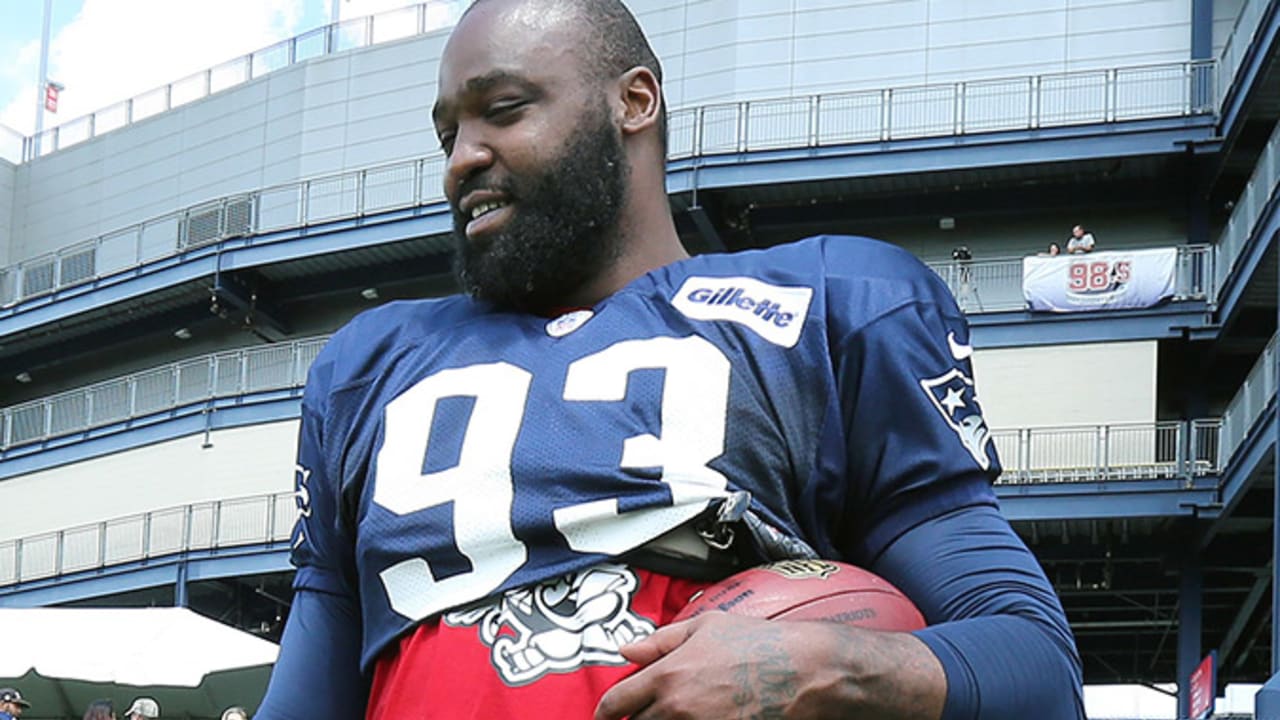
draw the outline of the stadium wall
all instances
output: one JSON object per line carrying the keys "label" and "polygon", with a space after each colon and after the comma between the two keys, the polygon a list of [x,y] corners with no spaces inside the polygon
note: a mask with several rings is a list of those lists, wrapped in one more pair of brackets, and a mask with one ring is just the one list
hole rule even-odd
{"label": "stadium wall", "polygon": [[438,146],[428,120],[443,34],[439,34],[333,55],[290,67],[22,165],[18,170],[13,261],[19,261],[208,200],[297,180],[427,154]]}
{"label": "stadium wall", "polygon": [[297,420],[214,431],[206,447],[204,434],[193,435],[0,481],[0,506],[12,510],[0,530],[0,541],[60,530],[119,517],[193,503],[292,490],[294,457],[296,453]]}
{"label": "stadium wall", "polygon": [[[17,170],[9,263],[24,260],[210,199],[308,177],[424,155],[437,147],[429,121],[438,61],[448,31],[440,32],[324,57],[284,69],[27,163]],[[670,107],[762,98],[1128,66],[1190,59],[1190,0],[1029,0],[1015,4],[959,4],[951,0],[903,0],[850,3],[840,0],[690,0],[674,7],[665,0],[632,1],[667,69],[666,93]],[[1132,25],[1133,16],[1146,20],[1140,28]]]}
{"label": "stadium wall", "polygon": [[13,227],[15,186],[17,168],[7,161],[0,159],[0,267],[11,264],[11,250],[13,245],[12,225]]}
{"label": "stadium wall", "polygon": [[1213,53],[1215,57],[1219,56],[1224,46],[1229,38],[1246,0],[1213,0]]}
{"label": "stadium wall", "polygon": [[973,355],[974,372],[984,416],[990,428],[1011,428],[1068,425],[1101,425],[1131,423],[1153,423],[1156,419],[1157,342],[1151,341],[1131,342],[978,350]]}
{"label": "stadium wall", "polygon": [[[982,78],[1071,71],[1189,60],[1191,0],[1026,0],[1016,3],[960,3],[953,0],[905,0],[849,2],[845,0],[702,0],[675,6],[661,0],[631,1],[667,70],[666,96],[673,106],[859,89],[906,86]],[[1132,21],[1140,16],[1145,21],[1139,26]]]}

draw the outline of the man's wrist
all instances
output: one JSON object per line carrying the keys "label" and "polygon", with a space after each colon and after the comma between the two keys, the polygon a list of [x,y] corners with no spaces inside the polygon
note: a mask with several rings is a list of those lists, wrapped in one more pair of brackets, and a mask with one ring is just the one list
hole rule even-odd
{"label": "man's wrist", "polygon": [[936,720],[941,717],[946,698],[947,683],[943,666],[927,645],[911,634],[870,631],[853,628],[841,628],[843,651],[841,666],[847,668],[850,707],[861,717],[883,720]]}

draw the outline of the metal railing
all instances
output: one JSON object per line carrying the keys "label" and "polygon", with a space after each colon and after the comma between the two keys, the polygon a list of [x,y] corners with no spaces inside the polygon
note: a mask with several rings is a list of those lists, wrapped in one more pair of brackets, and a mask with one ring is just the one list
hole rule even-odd
{"label": "metal railing", "polygon": [[1024,428],[992,431],[992,438],[1001,459],[1003,472],[997,484],[1051,483],[1197,477],[1216,473],[1221,467],[1219,448],[1220,421],[1213,418],[1195,421]]}
{"label": "metal railing", "polygon": [[323,337],[265,346],[221,352],[178,362],[25,403],[0,410],[0,451],[100,427],[129,421],[220,397],[230,397],[256,392],[303,387],[309,366],[328,339]]}
{"label": "metal railing", "polygon": [[1264,212],[1270,206],[1272,198],[1280,181],[1280,124],[1272,133],[1256,164],[1252,174],[1236,202],[1229,219],[1218,239],[1217,286],[1221,288],[1234,269]]}
{"label": "metal railing", "polygon": [[0,308],[129,270],[196,248],[226,240],[443,201],[444,156],[436,155],[299,181],[217,199],[154,218],[0,269]]}
{"label": "metal railing", "polygon": [[669,118],[671,159],[718,154],[833,145],[1125,121],[1140,119],[1214,113],[1213,94],[1203,90],[1213,85],[1214,60],[1096,70],[1058,73],[785,98],[732,102],[674,111]]}
{"label": "metal railing", "polygon": [[[1025,309],[1027,305],[1023,291],[1023,259],[1019,257],[977,261],[951,261],[927,263],[949,286],[962,311],[971,314]],[[1178,246],[1173,301],[1202,300],[1213,302],[1216,296],[1215,276],[1213,270],[1215,255],[1212,247],[1203,245]]]}
{"label": "metal railing", "polygon": [[1269,4],[1269,0],[1245,0],[1230,34],[1219,55],[1216,86],[1216,107],[1220,109],[1223,101],[1234,84],[1236,76],[1245,55],[1260,25],[1260,21]]}
{"label": "metal railing", "polygon": [[286,67],[330,54],[415,36],[452,26],[458,19],[470,0],[427,0],[416,5],[327,25],[260,49],[47,130],[24,141],[21,156],[25,160],[44,155],[241,84]]}
{"label": "metal railing", "polygon": [[[292,493],[281,493],[191,504],[0,542],[0,586],[192,551],[286,541],[297,513]],[[999,485],[1198,477],[1219,471],[1219,424],[1218,420],[1010,429],[993,431],[992,437],[1005,467]]]}
{"label": "metal railing", "polygon": [[[320,337],[290,343],[235,350],[197,357],[0,410],[4,442],[2,450],[147,416],[215,398],[302,387],[309,368],[328,338]],[[1173,422],[1009,429],[991,432],[1005,465],[1005,482],[1154,477],[1207,473],[1219,469],[1235,446],[1224,442],[1224,454],[1218,455],[1219,420],[1199,420],[1191,422]],[[1269,396],[1263,387],[1262,406]],[[1267,352],[1274,352],[1274,339]]]}
{"label": "metal railing", "polygon": [[[799,147],[1108,122],[1214,112],[1216,60],[1198,61],[978,80],[824,95],[718,104],[675,111],[670,118],[672,158],[787,147]],[[21,157],[29,159],[61,149],[299,62],[329,54],[418,35],[455,24],[467,0],[429,0],[414,6],[331,24],[275,44],[53,128],[25,141]]]}
{"label": "metal railing", "polygon": [[0,542],[0,587],[187,552],[288,541],[297,512],[293,492],[278,493],[197,503],[137,514],[8,541]]}
{"label": "metal railing", "polygon": [[1277,389],[1277,336],[1273,336],[1223,413],[1221,442],[1224,467],[1251,432],[1256,422],[1275,397]]}
{"label": "metal railing", "polygon": [[[927,86],[714,105],[675,111],[670,118],[672,158],[778,148],[810,146],[1088,122],[1101,122],[1208,111],[1190,103],[1189,81],[1204,71],[1204,63],[1177,64]],[[426,157],[310,179],[225,197],[161,216],[0,269],[0,307],[130,269],[203,244],[411,206],[443,201],[444,157],[437,152]],[[994,101],[1005,96],[993,89],[1007,86],[1034,89],[1025,106],[1021,99],[1008,106],[1022,108],[1012,115],[1000,115],[994,108],[980,111],[971,103]],[[1095,107],[1074,94],[1098,98],[1102,104]]]}

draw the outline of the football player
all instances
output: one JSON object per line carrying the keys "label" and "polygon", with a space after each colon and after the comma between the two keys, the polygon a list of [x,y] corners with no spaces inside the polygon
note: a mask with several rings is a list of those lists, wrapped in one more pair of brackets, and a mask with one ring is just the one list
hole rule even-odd
{"label": "football player", "polygon": [[[297,473],[300,518],[294,537],[295,598],[261,718],[311,720],[364,714],[374,719],[827,717],[832,718],[1083,718],[1080,664],[1063,611],[1037,563],[1000,514],[991,484],[1000,469],[975,397],[966,324],[944,284],[907,252],[859,237],[820,237],[761,251],[688,258],[677,236],[665,188],[666,126],[659,64],[634,19],[618,0],[479,0],[463,16],[443,50],[433,122],[447,159],[445,186],[455,223],[461,296],[390,304],[360,315],[333,338],[311,368],[303,403]],[[882,575],[908,593],[932,625],[915,633],[885,633],[823,623],[767,622],[720,614],[667,624],[696,590],[745,566],[772,559],[816,557],[850,561]]]}

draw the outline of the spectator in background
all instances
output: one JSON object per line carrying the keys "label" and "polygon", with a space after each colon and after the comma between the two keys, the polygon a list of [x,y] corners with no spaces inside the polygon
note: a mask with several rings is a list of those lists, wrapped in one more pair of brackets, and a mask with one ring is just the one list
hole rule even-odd
{"label": "spectator in background", "polygon": [[113,703],[110,699],[100,699],[90,703],[83,716],[83,720],[116,720]]}
{"label": "spectator in background", "polygon": [[1093,234],[1085,229],[1081,225],[1077,225],[1072,228],[1071,235],[1068,240],[1067,251],[1070,254],[1090,253],[1094,249],[1095,241]]}
{"label": "spectator in background", "polygon": [[160,717],[160,710],[158,704],[154,699],[147,697],[138,697],[132,703],[124,716],[125,720],[154,720]]}
{"label": "spectator in background", "polygon": [[18,690],[11,688],[0,689],[0,720],[13,720],[20,717],[26,709],[30,707],[30,703],[23,698]]}
{"label": "spectator in background", "polygon": [[1049,256],[1057,256],[1061,254],[1061,248],[1059,244],[1055,242],[1051,242],[1048,246],[1045,254]]}
{"label": "spectator in background", "polygon": [[246,709],[239,706],[234,706],[227,709],[222,713],[221,720],[250,720]]}

